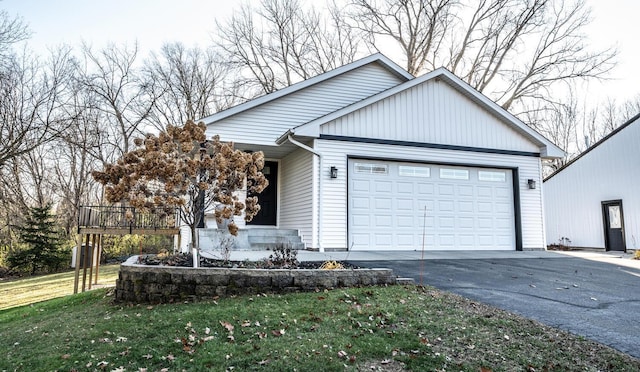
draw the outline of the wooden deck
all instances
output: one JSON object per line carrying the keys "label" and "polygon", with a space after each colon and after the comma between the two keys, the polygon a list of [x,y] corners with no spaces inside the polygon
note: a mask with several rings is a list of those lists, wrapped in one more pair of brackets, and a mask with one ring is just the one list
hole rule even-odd
{"label": "wooden deck", "polygon": [[178,209],[161,209],[137,210],[133,207],[117,206],[81,206],[78,215],[78,240],[76,252],[75,267],[74,293],[78,293],[80,278],[80,268],[83,267],[82,286],[82,292],[86,290],[88,276],[88,289],[91,289],[93,272],[95,266],[95,272],[94,283],[97,283],[101,255],[102,251],[101,247],[102,235],[126,235],[130,234],[145,235],[177,235],[179,240]]}

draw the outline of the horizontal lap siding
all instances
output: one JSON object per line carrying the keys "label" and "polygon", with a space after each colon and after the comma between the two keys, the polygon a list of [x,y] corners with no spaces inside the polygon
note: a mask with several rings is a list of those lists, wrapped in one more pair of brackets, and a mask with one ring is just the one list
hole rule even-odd
{"label": "horizontal lap siding", "polygon": [[325,171],[320,172],[325,176],[330,166],[336,166],[339,170],[337,179],[330,179],[327,174],[322,191],[323,209],[323,242],[324,248],[347,248],[347,157],[372,157],[385,159],[437,163],[453,163],[462,165],[518,168],[519,173],[518,186],[520,195],[523,243],[523,249],[540,249],[544,247],[544,239],[543,216],[540,187],[534,190],[529,190],[527,186],[527,179],[533,179],[541,184],[540,159],[536,157],[490,154],[461,151],[432,149],[398,146],[323,140],[316,140],[315,148],[323,154]]}
{"label": "horizontal lap siding", "polygon": [[602,201],[622,199],[626,246],[630,249],[640,249],[640,194],[638,186],[640,181],[640,120],[632,123],[544,183],[544,194],[548,244],[557,244],[562,236],[569,238],[573,246],[582,247],[605,248],[602,208]]}
{"label": "horizontal lap siding", "polygon": [[431,80],[337,119],[320,127],[323,134],[442,144],[530,152],[540,152],[539,148],[533,143],[444,82]]}
{"label": "horizontal lap siding", "polygon": [[400,83],[400,79],[377,63],[371,63],[360,68],[356,69],[267,103],[229,117],[208,125],[207,132],[208,137],[220,133],[222,141],[232,141],[240,143],[263,144],[273,144],[277,138],[288,130],[387,89]]}
{"label": "horizontal lap siding", "polygon": [[287,229],[298,229],[307,247],[313,247],[314,237],[313,218],[314,214],[313,201],[313,153],[300,149],[293,152],[282,160],[280,164],[280,220],[279,227]]}

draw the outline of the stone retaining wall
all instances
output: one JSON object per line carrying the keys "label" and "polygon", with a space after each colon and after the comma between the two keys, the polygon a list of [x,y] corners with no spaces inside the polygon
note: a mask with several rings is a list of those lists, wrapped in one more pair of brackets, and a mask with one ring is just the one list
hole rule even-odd
{"label": "stone retaining wall", "polygon": [[391,269],[348,269],[344,270],[284,269],[207,268],[195,268],[136,265],[137,257],[132,257],[121,265],[115,291],[115,301],[120,302],[145,303],[164,303],[189,300],[189,301],[211,299],[217,296],[264,293],[280,293],[308,291],[319,289],[368,285],[384,285],[396,283],[396,278]]}

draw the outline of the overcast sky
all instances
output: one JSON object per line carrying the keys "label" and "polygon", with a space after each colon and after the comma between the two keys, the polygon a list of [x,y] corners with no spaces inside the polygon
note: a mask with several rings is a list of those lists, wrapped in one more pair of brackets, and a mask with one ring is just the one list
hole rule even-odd
{"label": "overcast sky", "polygon": [[[83,39],[98,49],[110,41],[120,43],[137,41],[145,57],[150,50],[158,50],[164,42],[179,41],[188,46],[198,45],[203,46],[211,44],[215,18],[223,19],[231,14],[233,8],[239,4],[240,0],[99,0],[1,0],[0,6],[12,15],[20,15],[29,25],[34,34],[29,42],[30,47],[38,53],[45,53],[47,48],[63,44],[78,45]],[[588,31],[594,47],[617,45],[619,51],[618,66],[612,75],[612,80],[602,83],[591,83],[587,90],[595,101],[610,97],[622,102],[640,93],[640,73],[636,70],[640,59],[640,23],[637,18],[640,13],[640,0],[587,0],[592,9],[593,21]]]}

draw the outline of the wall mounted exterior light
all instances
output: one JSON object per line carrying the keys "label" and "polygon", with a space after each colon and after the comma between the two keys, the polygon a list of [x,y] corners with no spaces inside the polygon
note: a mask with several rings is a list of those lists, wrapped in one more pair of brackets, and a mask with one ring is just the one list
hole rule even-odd
{"label": "wall mounted exterior light", "polygon": [[528,188],[531,189],[536,189],[536,181],[533,179],[529,179],[527,180]]}
{"label": "wall mounted exterior light", "polygon": [[334,179],[338,177],[338,170],[335,166],[331,166],[330,171],[330,176],[333,180]]}

